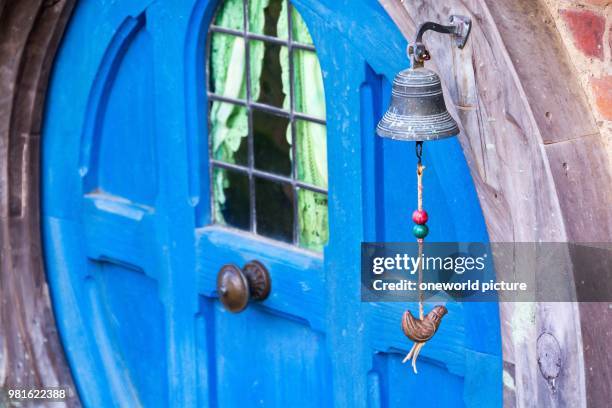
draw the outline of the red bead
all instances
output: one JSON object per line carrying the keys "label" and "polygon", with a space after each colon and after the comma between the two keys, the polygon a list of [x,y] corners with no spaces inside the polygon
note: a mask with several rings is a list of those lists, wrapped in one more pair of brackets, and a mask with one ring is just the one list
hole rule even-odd
{"label": "red bead", "polygon": [[421,225],[425,224],[428,220],[428,215],[426,211],[424,210],[415,210],[412,215],[412,220],[417,224]]}

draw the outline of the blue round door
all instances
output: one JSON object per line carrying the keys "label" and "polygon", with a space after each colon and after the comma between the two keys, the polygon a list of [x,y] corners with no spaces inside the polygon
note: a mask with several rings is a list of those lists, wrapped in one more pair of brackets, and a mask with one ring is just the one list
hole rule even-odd
{"label": "blue round door", "polygon": [[[364,241],[412,241],[409,216],[414,200],[413,145],[376,138],[373,131],[390,93],[389,79],[404,66],[405,41],[377,1],[261,0],[134,1],[78,2],[54,66],[45,112],[42,177],[42,218],[47,272],[62,340],[84,405],[93,407],[290,406],[388,407],[415,404],[440,407],[501,405],[501,357],[498,310],[495,304],[448,304],[449,313],[436,337],[422,350],[418,376],[400,361],[411,345],[399,329],[402,312],[414,304],[360,302],[360,243]],[[451,139],[427,145],[427,182],[432,241],[488,241],[476,194],[458,142]],[[217,284],[218,271],[228,264],[240,269],[254,259],[267,269],[271,284],[269,296],[259,301],[252,299],[241,313],[230,313],[219,300],[228,289]],[[247,291],[254,295],[256,283],[244,278]]]}

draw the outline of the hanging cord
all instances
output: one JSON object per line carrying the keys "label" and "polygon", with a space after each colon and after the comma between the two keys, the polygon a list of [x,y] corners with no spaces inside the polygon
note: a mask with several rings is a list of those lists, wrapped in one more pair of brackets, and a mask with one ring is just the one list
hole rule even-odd
{"label": "hanging cord", "polygon": [[[424,297],[423,291],[421,290],[421,286],[423,279],[423,256],[424,238],[417,238],[418,246],[418,282],[419,312],[419,317],[422,321],[424,317],[424,311],[423,307]],[[422,210],[422,192],[423,188],[422,185],[422,181],[423,171],[425,167],[419,162],[417,166],[418,197],[418,210]]]}
{"label": "hanging cord", "polygon": [[[423,185],[422,180],[425,167],[422,163],[422,156],[423,142],[418,140],[416,144],[417,168],[417,208],[419,211],[423,210]],[[424,301],[424,295],[421,286],[423,279],[423,256],[424,238],[417,238],[418,246],[418,294],[419,318],[422,322],[424,318],[424,309],[423,305]],[[420,343],[415,342],[410,351],[403,360],[402,363],[406,362],[412,358],[412,363],[413,371],[417,374],[416,361],[421,349],[425,344],[424,342]]]}
{"label": "hanging cord", "polygon": [[[422,164],[422,159],[423,141],[417,141],[415,147],[417,159],[418,159],[417,164],[417,207],[419,211],[423,211],[423,189],[422,180],[423,172],[425,168]],[[424,317],[423,304],[424,299],[422,290],[421,289],[423,262],[423,238],[417,239],[418,245],[418,254],[419,258],[418,267],[418,277],[419,309],[419,317],[422,321]]]}
{"label": "hanging cord", "polygon": [[418,245],[418,259],[417,263],[418,277],[418,296],[419,316],[418,320],[413,316],[409,310],[404,312],[402,319],[402,328],[406,336],[414,342],[413,346],[402,362],[404,363],[412,359],[412,363],[413,371],[417,374],[416,363],[419,353],[429,339],[431,339],[436,332],[440,324],[442,317],[448,312],[444,305],[437,305],[431,310],[427,316],[424,315],[424,292],[421,287],[423,280],[424,258],[424,239],[428,233],[428,229],[426,225],[428,218],[427,214],[423,209],[423,174],[425,167],[422,163],[422,142],[417,142],[416,149],[416,154],[418,159],[417,168],[417,185],[418,209],[413,214],[413,220],[416,224],[413,228],[413,233],[417,239]]}

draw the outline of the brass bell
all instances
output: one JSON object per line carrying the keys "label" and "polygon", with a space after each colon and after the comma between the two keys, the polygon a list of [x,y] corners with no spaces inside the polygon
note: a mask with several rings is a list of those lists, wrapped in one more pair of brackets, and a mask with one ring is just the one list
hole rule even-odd
{"label": "brass bell", "polygon": [[459,129],[457,123],[452,117],[447,110],[442,90],[440,78],[435,72],[424,67],[424,61],[429,60],[431,55],[422,43],[422,37],[425,32],[430,30],[453,35],[459,48],[463,48],[471,30],[471,22],[469,18],[460,16],[451,16],[451,25],[443,26],[436,23],[428,22],[421,25],[418,31],[414,46],[409,47],[409,54],[412,58],[412,67],[402,71],[395,77],[392,87],[392,98],[389,108],[377,126],[377,135],[388,138],[407,141],[424,141],[442,139],[459,134]]}
{"label": "brass bell", "polygon": [[445,103],[439,76],[434,72],[425,68],[410,68],[400,72],[393,80],[391,104],[376,128],[379,136],[408,141],[420,141],[435,140],[453,136],[459,133],[458,125],[448,112]]}

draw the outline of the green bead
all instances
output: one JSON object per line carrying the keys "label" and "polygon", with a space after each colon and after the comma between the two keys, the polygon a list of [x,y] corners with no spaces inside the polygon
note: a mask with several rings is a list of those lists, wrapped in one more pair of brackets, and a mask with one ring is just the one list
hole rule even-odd
{"label": "green bead", "polygon": [[413,233],[416,238],[422,239],[426,237],[428,235],[429,231],[427,225],[420,225],[418,224],[413,226]]}

